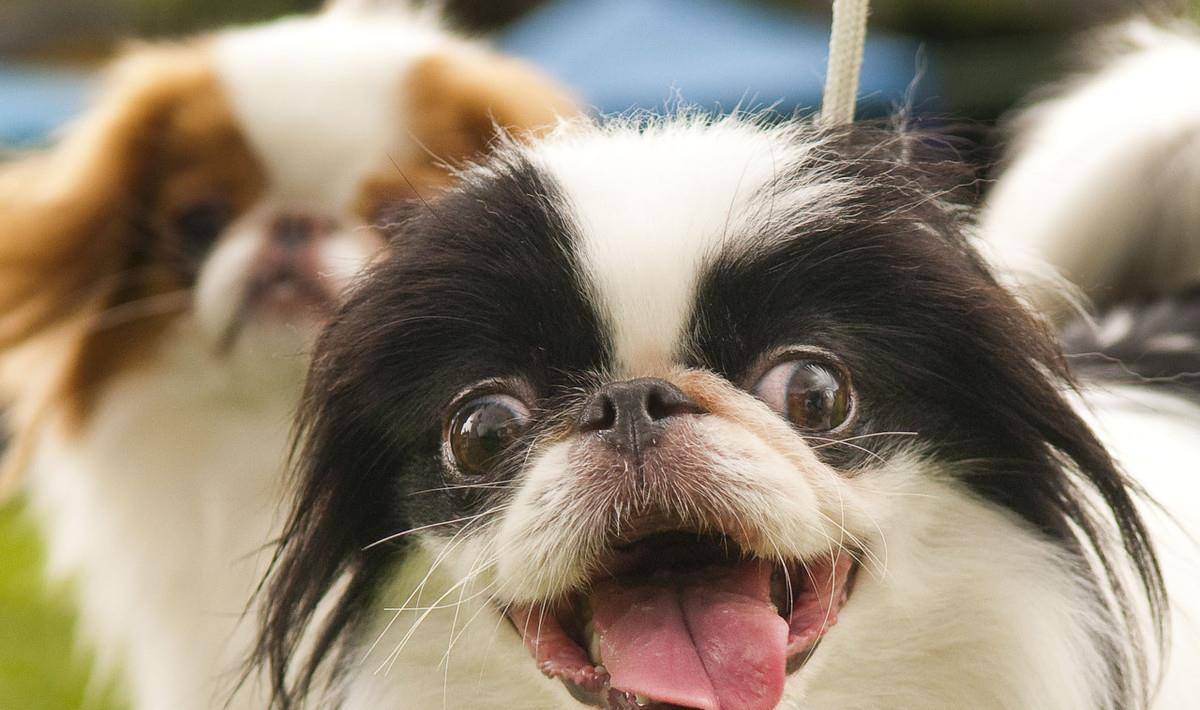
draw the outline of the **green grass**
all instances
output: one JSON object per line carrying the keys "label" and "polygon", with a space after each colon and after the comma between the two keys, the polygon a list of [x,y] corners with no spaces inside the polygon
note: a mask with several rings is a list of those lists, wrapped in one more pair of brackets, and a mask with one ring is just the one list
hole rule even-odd
{"label": "green grass", "polygon": [[0,708],[17,710],[116,710],[120,707],[111,689],[88,686],[90,661],[76,643],[68,598],[64,590],[50,591],[43,580],[43,554],[36,530],[17,502],[0,505]]}

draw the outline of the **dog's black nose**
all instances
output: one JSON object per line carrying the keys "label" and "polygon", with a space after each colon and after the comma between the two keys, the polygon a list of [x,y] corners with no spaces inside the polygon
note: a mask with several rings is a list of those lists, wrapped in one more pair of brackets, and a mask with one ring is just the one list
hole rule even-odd
{"label": "dog's black nose", "polygon": [[613,448],[628,456],[639,458],[644,450],[655,445],[667,418],[680,415],[703,413],[703,409],[679,389],[667,381],[656,378],[640,378],[632,380],[611,383],[600,388],[585,405],[578,422],[581,431],[594,431]]}

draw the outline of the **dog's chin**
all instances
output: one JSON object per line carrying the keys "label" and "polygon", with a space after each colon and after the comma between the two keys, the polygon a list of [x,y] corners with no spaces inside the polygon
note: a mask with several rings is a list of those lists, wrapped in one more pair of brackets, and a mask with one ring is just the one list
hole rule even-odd
{"label": "dog's chin", "polygon": [[781,698],[786,677],[806,664],[850,597],[857,566],[850,553],[794,561],[764,560],[748,555],[731,538],[678,530],[652,533],[614,546],[585,588],[544,603],[510,605],[505,612],[544,675],[560,680],[579,701],[602,708],[692,708],[708,710],[731,707],[751,710],[773,708]]}
{"label": "dog's chin", "polygon": [[202,303],[179,323],[178,336],[164,342],[162,348],[166,362],[183,369],[193,381],[207,383],[217,391],[249,404],[283,402],[292,407],[302,387],[314,347],[335,306],[331,303],[310,305],[297,303],[237,312],[218,321],[205,315]]}
{"label": "dog's chin", "polygon": [[270,283],[251,283],[245,287],[243,296],[229,312],[205,328],[211,348],[218,358],[236,360],[257,357],[271,359],[306,355],[336,309],[338,301],[327,285],[315,279],[294,278]]}

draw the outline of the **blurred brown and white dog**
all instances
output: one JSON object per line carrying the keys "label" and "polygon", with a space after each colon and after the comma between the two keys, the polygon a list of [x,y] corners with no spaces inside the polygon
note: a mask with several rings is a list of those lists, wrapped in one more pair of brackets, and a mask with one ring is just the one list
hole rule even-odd
{"label": "blurred brown and white dog", "polygon": [[[573,108],[567,93],[529,67],[447,33],[423,10],[334,8],[320,14],[132,49],[116,61],[96,103],[49,152],[0,168],[0,375],[11,404],[9,466],[25,469],[30,499],[48,534],[53,570],[77,578],[83,628],[107,663],[126,667],[133,703],[140,708],[205,708],[220,704],[224,671],[237,668],[248,648],[238,620],[263,568],[262,548],[271,537],[290,420],[307,362],[305,350],[354,274],[384,246],[384,238],[369,226],[382,206],[447,182],[447,165],[484,149],[498,126],[521,131],[552,123]],[[234,706],[263,707],[248,689]]]}

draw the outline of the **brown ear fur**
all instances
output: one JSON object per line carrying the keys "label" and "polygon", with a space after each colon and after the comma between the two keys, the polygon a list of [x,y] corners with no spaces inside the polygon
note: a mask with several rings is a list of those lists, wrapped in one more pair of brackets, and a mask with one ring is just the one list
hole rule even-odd
{"label": "brown ear fur", "polygon": [[172,106],[203,82],[213,81],[201,54],[192,47],[158,46],[138,48],[114,64],[98,103],[65,133],[58,145],[47,152],[0,168],[0,348],[12,347],[87,303],[94,283],[113,273],[128,244],[128,233],[133,230],[145,196],[140,193],[163,125]]}
{"label": "brown ear fur", "polygon": [[402,88],[402,115],[406,117],[408,134],[401,137],[404,142],[413,144],[405,159],[383,169],[363,182],[355,212],[365,221],[372,224],[387,207],[411,198],[430,196],[433,191],[450,183],[451,177],[447,166],[456,166],[483,153],[498,136],[498,127],[520,140],[552,129],[559,120],[578,116],[581,111],[573,95],[532,66],[520,60],[491,53],[471,45],[459,43],[418,60],[411,69]]}
{"label": "brown ear fur", "polygon": [[143,215],[154,181],[156,157],[168,125],[180,122],[172,113],[185,99],[192,102],[217,87],[202,50],[192,44],[135,47],[115,63],[94,107],[68,129],[57,144],[47,151],[0,167],[0,384],[9,409],[9,424],[15,430],[0,477],[0,494],[13,488],[10,476],[23,466],[30,439],[51,400],[77,368],[71,367],[88,346],[86,323],[88,316],[112,305],[113,294],[129,289],[130,253],[136,253],[148,228]]}
{"label": "brown ear fur", "polygon": [[497,125],[519,138],[542,133],[554,127],[559,118],[569,118],[580,114],[579,104],[567,90],[524,61],[499,55],[469,46],[456,46],[420,60],[412,70],[407,85],[408,111],[413,137],[435,156],[451,164],[481,154],[497,136]]}

